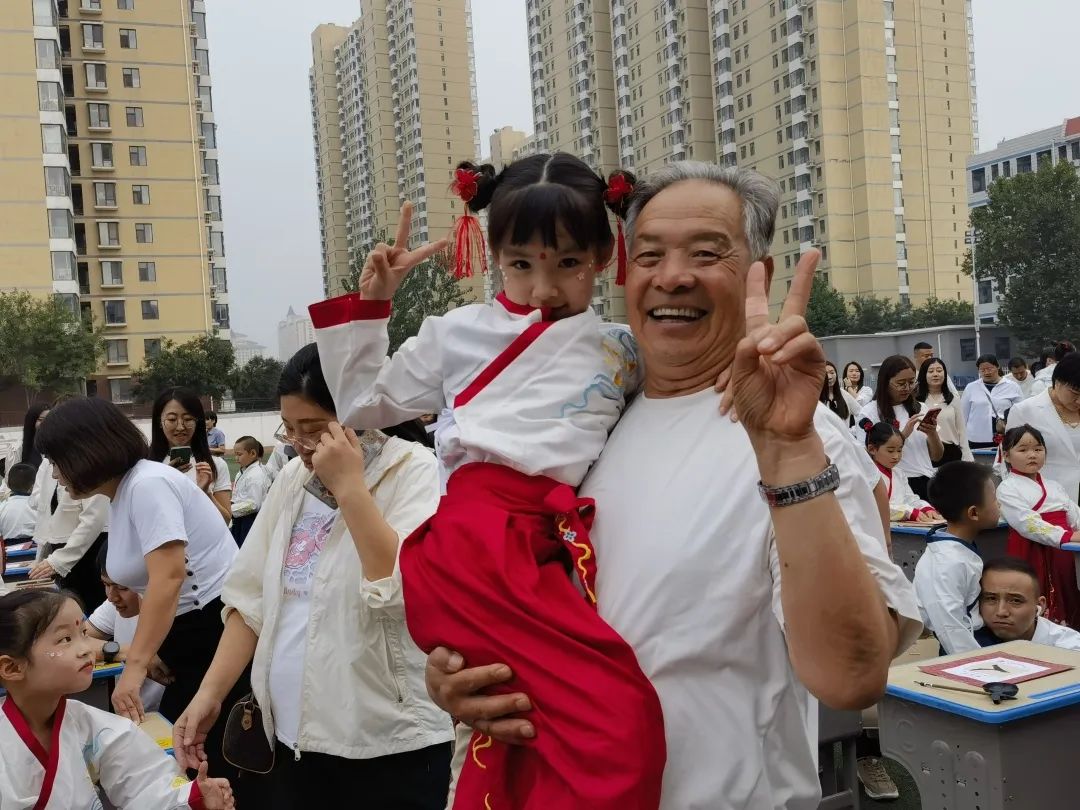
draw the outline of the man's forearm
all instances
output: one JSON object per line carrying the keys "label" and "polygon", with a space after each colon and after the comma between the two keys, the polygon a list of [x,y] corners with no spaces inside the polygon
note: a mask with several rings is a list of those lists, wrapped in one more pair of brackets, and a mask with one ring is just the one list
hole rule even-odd
{"label": "man's forearm", "polygon": [[[812,693],[833,708],[861,708],[873,703],[883,691],[889,665],[897,644],[898,624],[888,609],[878,585],[864,559],[836,496],[830,493],[800,504],[771,508],[781,573],[781,595],[788,647],[795,671]],[[774,442],[756,447],[762,482],[772,486],[792,484],[820,474],[828,462],[820,438],[815,433],[806,439],[781,446]]]}

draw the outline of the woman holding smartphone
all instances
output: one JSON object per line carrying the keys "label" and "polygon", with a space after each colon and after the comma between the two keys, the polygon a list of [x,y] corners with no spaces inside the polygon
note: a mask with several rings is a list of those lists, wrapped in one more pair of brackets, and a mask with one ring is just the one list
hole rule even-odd
{"label": "woman holding smartphone", "polygon": [[232,484],[228,466],[224,459],[212,455],[208,444],[205,411],[197,394],[190,389],[175,387],[163,391],[152,406],[150,458],[168,464],[186,475],[209,497],[227,525],[231,520],[231,502]]}
{"label": "woman holding smartphone", "polygon": [[[919,370],[917,399],[925,404],[928,413],[923,423],[936,424],[944,449],[941,459],[933,463],[936,468],[947,462],[959,460],[973,461],[973,454],[968,444],[964,419],[959,408],[959,400],[948,383],[949,377],[946,365],[940,358],[933,357],[924,362]],[[939,411],[935,419],[930,418],[935,411]]]}

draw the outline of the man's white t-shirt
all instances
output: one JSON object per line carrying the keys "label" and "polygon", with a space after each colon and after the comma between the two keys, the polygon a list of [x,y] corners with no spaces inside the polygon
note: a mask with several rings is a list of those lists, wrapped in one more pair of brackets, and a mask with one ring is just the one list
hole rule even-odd
{"label": "man's white t-shirt", "polygon": [[[136,632],[138,617],[126,618],[120,616],[112,602],[105,601],[95,609],[87,621],[103,634],[110,637],[122,647],[130,647]],[[152,680],[148,676],[141,687],[140,696],[146,712],[158,711],[165,686]]]}
{"label": "man's white t-shirt", "polygon": [[144,595],[149,579],[144,556],[171,541],[181,541],[186,545],[187,575],[180,592],[177,616],[201,608],[221,594],[224,581],[238,548],[220,513],[207,496],[184,474],[165,464],[144,459],[123,477],[110,506],[110,530],[106,565],[111,579]]}
{"label": "man's white t-shirt", "polygon": [[320,555],[339,513],[310,494],[306,494],[300,515],[294,524],[282,572],[283,593],[270,662],[269,691],[276,736],[282,743],[291,748],[295,746],[299,736],[301,698],[311,605],[311,589]]}
{"label": "man's white t-shirt", "polygon": [[1068,650],[1080,651],[1080,632],[1066,626],[1060,625],[1042,616],[1039,615],[1033,636],[1031,640],[1036,643]]}
{"label": "man's white t-shirt", "polygon": [[[663,708],[668,750],[661,810],[816,810],[821,797],[816,764],[816,704],[793,673],[785,642],[780,595],[780,572],[768,508],[759,495],[756,460],[744,427],[718,415],[718,395],[711,390],[667,400],[639,397],[626,411],[580,491],[597,502],[597,515],[591,534],[597,552],[599,612],[633,648],[644,672],[656,688]],[[837,494],[864,556],[889,605],[899,614],[901,643],[906,646],[919,632],[919,615],[913,590],[901,570],[887,558],[880,515],[857,446],[839,420],[820,405],[814,423],[842,477]]]}

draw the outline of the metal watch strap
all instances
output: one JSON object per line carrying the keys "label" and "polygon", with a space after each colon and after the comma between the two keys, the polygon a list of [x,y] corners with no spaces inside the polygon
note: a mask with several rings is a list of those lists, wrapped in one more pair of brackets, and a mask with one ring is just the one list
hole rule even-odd
{"label": "metal watch strap", "polygon": [[788,506],[808,501],[835,490],[839,487],[840,481],[838,469],[827,456],[827,465],[824,471],[806,480],[788,485],[776,487],[770,487],[759,481],[758,488],[762,497],[769,506],[776,507]]}

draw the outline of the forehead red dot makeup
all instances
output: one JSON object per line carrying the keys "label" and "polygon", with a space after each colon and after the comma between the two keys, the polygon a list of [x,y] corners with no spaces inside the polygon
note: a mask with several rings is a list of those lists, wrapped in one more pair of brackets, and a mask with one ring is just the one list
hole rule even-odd
{"label": "forehead red dot makeup", "polygon": [[545,252],[541,252],[538,257],[542,260],[546,260],[547,256]]}

